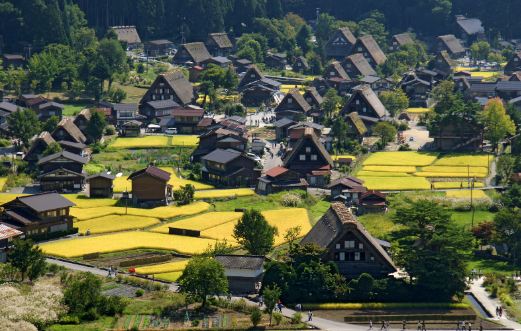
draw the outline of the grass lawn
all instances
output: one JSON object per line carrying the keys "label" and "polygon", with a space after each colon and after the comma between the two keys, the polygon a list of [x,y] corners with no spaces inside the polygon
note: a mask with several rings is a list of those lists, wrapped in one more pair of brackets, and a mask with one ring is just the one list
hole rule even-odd
{"label": "grass lawn", "polygon": [[[470,229],[472,222],[472,214],[471,210],[466,212],[452,212],[452,219],[460,226]],[[486,211],[476,210],[474,214],[474,225],[488,221],[493,221],[494,215],[496,214]]]}
{"label": "grass lawn", "polygon": [[145,88],[137,87],[130,85],[122,85],[116,82],[112,84],[115,87],[120,88],[126,92],[127,93],[127,97],[122,101],[125,103],[138,103],[148,90]]}
{"label": "grass lawn", "polygon": [[95,321],[82,323],[81,325],[57,325],[59,324],[49,326],[44,330],[49,331],[76,331],[80,329],[88,331],[95,331],[113,329],[116,324],[117,320],[115,317],[109,317],[103,316]]}
{"label": "grass lawn", "polygon": [[360,216],[357,218],[371,234],[375,237],[379,239],[389,239],[388,236],[391,232],[396,231],[402,228],[402,226],[396,224],[392,221],[389,213],[371,213]]}
{"label": "grass lawn", "polygon": [[63,115],[66,116],[73,116],[77,115],[80,111],[86,108],[92,107],[94,105],[91,103],[75,103],[73,104],[64,104]]}
{"label": "grass lawn", "polygon": [[520,271],[510,263],[506,261],[501,261],[497,260],[474,257],[467,263],[468,270],[476,269],[481,271],[481,273],[494,273],[506,275],[511,275],[515,271]]}
{"label": "grass lawn", "polygon": [[310,207],[309,207],[308,211],[310,215],[310,220],[313,225],[324,215],[331,205],[329,201],[321,200],[314,205]]}

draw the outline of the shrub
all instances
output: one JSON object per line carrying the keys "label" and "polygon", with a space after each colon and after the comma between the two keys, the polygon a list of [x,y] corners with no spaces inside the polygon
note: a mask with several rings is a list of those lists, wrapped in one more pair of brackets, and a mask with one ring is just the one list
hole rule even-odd
{"label": "shrub", "polygon": [[300,324],[302,320],[302,314],[299,312],[295,312],[291,318],[291,324]]}
{"label": "shrub", "polygon": [[140,297],[144,295],[144,291],[141,289],[137,289],[135,293],[136,297]]}
{"label": "shrub", "polygon": [[285,206],[286,207],[296,207],[302,203],[302,201],[301,197],[293,193],[285,193],[281,198],[281,202],[280,200],[281,205]]}
{"label": "shrub", "polygon": [[260,322],[262,318],[262,313],[259,308],[255,308],[257,309],[252,310],[250,314],[250,319],[254,327],[257,327]]}
{"label": "shrub", "polygon": [[114,135],[116,132],[114,126],[107,126],[105,130],[105,134],[108,135]]}
{"label": "shrub", "polygon": [[6,147],[11,145],[11,141],[7,139],[1,138],[0,139],[0,147]]}
{"label": "shrub", "polygon": [[504,305],[509,306],[513,306],[514,303],[512,298],[506,293],[501,293],[499,297],[500,300]]}
{"label": "shrub", "polygon": [[281,313],[275,312],[274,311],[272,318],[273,316],[273,319],[275,323],[275,325],[279,325],[281,323],[283,316]]}
{"label": "shrub", "polygon": [[76,325],[80,323],[79,317],[70,315],[66,315],[62,317],[61,317],[59,321],[59,324],[66,325]]}

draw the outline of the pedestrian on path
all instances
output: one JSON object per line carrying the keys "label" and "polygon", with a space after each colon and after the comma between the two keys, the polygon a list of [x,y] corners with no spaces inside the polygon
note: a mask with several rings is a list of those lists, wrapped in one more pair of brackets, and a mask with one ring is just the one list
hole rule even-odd
{"label": "pedestrian on path", "polygon": [[480,324],[479,329],[481,331],[483,331],[483,322],[484,321],[480,320]]}
{"label": "pedestrian on path", "polygon": [[308,311],[308,322],[312,321],[312,317],[313,315],[312,311]]}
{"label": "pedestrian on path", "polygon": [[108,274],[107,276],[109,279],[112,275],[112,266],[109,266],[108,270]]}
{"label": "pedestrian on path", "polygon": [[373,323],[371,319],[369,322],[369,330],[372,330],[373,328]]}
{"label": "pedestrian on path", "polygon": [[402,323],[402,330],[405,331],[406,329],[406,320],[403,320]]}
{"label": "pedestrian on path", "polygon": [[417,326],[417,331],[421,331],[422,329],[422,325],[420,321],[418,321]]}
{"label": "pedestrian on path", "polygon": [[384,320],[382,320],[381,329],[380,328],[381,331],[384,330],[386,325]]}
{"label": "pedestrian on path", "polygon": [[424,319],[422,322],[422,331],[427,331],[425,321]]}
{"label": "pedestrian on path", "polygon": [[468,323],[468,331],[472,331],[472,325],[470,321]]}
{"label": "pedestrian on path", "polygon": [[259,307],[262,307],[263,303],[263,296],[261,296],[263,295],[259,296]]}

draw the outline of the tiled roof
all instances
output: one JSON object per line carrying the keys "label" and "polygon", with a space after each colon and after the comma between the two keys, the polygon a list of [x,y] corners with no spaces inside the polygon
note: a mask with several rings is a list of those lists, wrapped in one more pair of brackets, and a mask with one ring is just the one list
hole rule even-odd
{"label": "tiled roof", "polygon": [[263,256],[258,256],[236,255],[216,255],[215,258],[218,262],[222,264],[224,268],[229,269],[259,270],[263,268],[265,257]]}
{"label": "tiled roof", "polygon": [[20,202],[25,205],[37,212],[60,209],[75,206],[75,204],[61,195],[57,193],[53,192],[49,192],[45,193],[37,194],[15,198]]}
{"label": "tiled roof", "polygon": [[0,240],[2,240],[15,237],[20,235],[24,233],[20,231],[12,228],[4,224],[0,224]]}

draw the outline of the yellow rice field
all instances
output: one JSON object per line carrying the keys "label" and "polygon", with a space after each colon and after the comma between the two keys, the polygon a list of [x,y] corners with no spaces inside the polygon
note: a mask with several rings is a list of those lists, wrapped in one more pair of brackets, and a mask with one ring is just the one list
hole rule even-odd
{"label": "yellow rice field", "polygon": [[[468,188],[469,183],[466,181],[461,181],[459,182],[434,182],[433,185],[434,189],[447,189],[464,188]],[[480,188],[484,187],[484,183],[480,182],[475,182],[474,185],[475,188]]]}
{"label": "yellow rice field", "polygon": [[91,234],[96,234],[114,232],[127,230],[140,229],[161,223],[159,219],[153,217],[149,217],[129,215],[110,215],[78,222],[73,225],[79,229],[79,233],[85,234],[88,229]]}
{"label": "yellow rice field", "polygon": [[157,274],[154,274],[154,278],[157,279],[170,282],[176,282],[182,274],[182,271],[175,271],[173,272]]}
{"label": "yellow rice field", "polygon": [[345,155],[333,155],[331,156],[334,161],[337,161],[339,159],[347,159],[356,160],[356,156],[347,154],[343,154]]}
{"label": "yellow rice field", "polygon": [[226,223],[238,220],[243,214],[239,212],[210,212],[207,213],[188,218],[173,222],[167,223],[155,228],[151,229],[150,231],[161,233],[169,233],[169,227],[173,227],[191,230],[195,230],[202,231]]}
{"label": "yellow rice field", "polygon": [[414,177],[410,176],[406,177],[369,177],[357,176],[364,181],[364,185],[370,190],[387,190],[391,191],[400,190],[429,190],[431,186],[429,181],[423,177]]}
{"label": "yellow rice field", "polygon": [[432,164],[437,158],[438,154],[434,153],[428,153],[408,151],[401,152],[379,152],[371,154],[364,163],[364,166],[376,165],[385,166],[427,166]]}
{"label": "yellow rice field", "polygon": [[181,260],[170,262],[159,264],[147,266],[135,268],[136,274],[152,274],[169,273],[177,271],[183,271],[186,266],[189,260],[187,259],[185,260]]}
{"label": "yellow rice field", "polygon": [[406,173],[398,172],[384,172],[370,171],[366,171],[362,170],[357,173],[357,177],[412,177],[412,176]]}
{"label": "yellow rice field", "polygon": [[237,189],[230,189],[212,190],[208,190],[196,191],[194,195],[194,199],[203,199],[222,198],[235,197],[255,195],[255,191],[251,189],[247,188],[239,188]]}
{"label": "yellow rice field", "polygon": [[4,193],[0,193],[0,204],[3,204],[11,201],[19,197],[27,195],[28,194],[22,194]]}
{"label": "yellow rice field", "polygon": [[455,154],[453,155],[449,155],[443,156],[436,160],[432,165],[435,166],[461,166],[468,167],[466,166],[477,167],[488,167],[488,162],[493,160],[493,158],[485,154],[469,155],[463,155]]}
{"label": "yellow rice field", "polygon": [[431,108],[419,107],[412,107],[414,108],[409,108],[406,110],[408,113],[415,114],[422,114],[427,113],[433,110]]}
{"label": "yellow rice field", "polygon": [[71,215],[81,221],[108,215],[126,215],[124,214],[139,216],[143,216],[147,217],[152,216],[163,219],[171,218],[181,216],[197,214],[207,210],[209,208],[209,204],[204,202],[197,202],[183,206],[165,206],[148,209],[135,208],[115,207],[80,208],[75,208],[71,209]]}
{"label": "yellow rice field", "polygon": [[113,182],[113,191],[117,193],[121,193],[126,191],[131,192],[132,188],[131,183],[132,182],[128,180],[128,176],[122,176],[120,177],[116,177]]}
{"label": "yellow rice field", "polygon": [[448,172],[457,173],[462,173],[467,174],[468,172],[473,173],[482,173],[487,174],[488,172],[488,168],[479,166],[474,167],[474,166],[470,167],[464,166],[449,166],[441,165],[443,166],[435,165],[437,166],[432,166],[422,167],[421,169],[422,171],[431,172],[437,172],[450,173]]}
{"label": "yellow rice field", "polygon": [[138,231],[130,231],[96,236],[80,237],[72,239],[49,242],[38,245],[45,254],[67,258],[76,257],[80,257],[87,254],[98,253],[106,253],[136,249],[159,249],[170,250],[185,254],[199,254],[216,242],[211,239],[197,238]]}
{"label": "yellow rice field", "polygon": [[7,180],[7,177],[0,177],[0,191],[4,191]]}
{"label": "yellow rice field", "polygon": [[415,166],[377,166],[367,165],[369,166],[364,166],[361,171],[366,171],[385,172],[408,173],[413,173],[417,170]]}
{"label": "yellow rice field", "polygon": [[[471,195],[471,190],[454,190],[452,191],[447,191],[446,193],[446,197],[450,198],[463,199],[470,199]],[[473,199],[487,199],[488,197],[484,191],[482,190],[472,190],[472,193]]]}
{"label": "yellow rice field", "polygon": [[76,208],[92,208],[99,207],[114,206],[118,200],[105,198],[90,198],[84,195],[76,194],[63,194],[64,197],[76,204]]}
{"label": "yellow rice field", "polygon": [[470,176],[472,178],[483,178],[487,177],[487,173],[477,172],[472,172],[468,173],[462,172],[435,172],[419,171],[421,172],[417,172],[413,175],[420,177],[442,178],[466,178]]}
{"label": "yellow rice field", "polygon": [[194,135],[177,135],[171,136],[157,135],[152,136],[136,137],[119,137],[114,140],[109,146],[115,148],[127,148],[131,149],[142,148],[168,148],[174,146],[183,146],[192,147],[197,146],[198,142],[198,136]]}
{"label": "yellow rice field", "polygon": [[173,186],[174,189],[178,189],[180,186],[184,186],[188,184],[189,184],[193,185],[196,190],[202,190],[211,189],[215,188],[211,185],[206,184],[186,179],[180,178],[176,175],[175,170],[170,167],[161,167],[159,168],[170,173],[171,174],[171,178],[170,179],[169,184]]}

